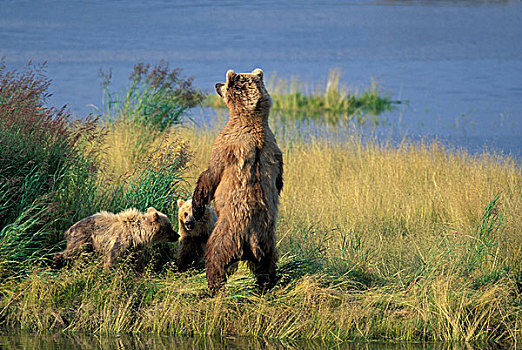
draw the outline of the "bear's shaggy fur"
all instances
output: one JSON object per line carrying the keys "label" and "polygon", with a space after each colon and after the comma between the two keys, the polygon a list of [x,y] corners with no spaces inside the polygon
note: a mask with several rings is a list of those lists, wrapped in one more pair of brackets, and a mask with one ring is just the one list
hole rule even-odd
{"label": "bear's shaggy fur", "polygon": [[180,271],[184,271],[191,267],[199,267],[203,265],[206,248],[206,244],[217,220],[217,216],[215,210],[210,204],[206,206],[203,217],[198,222],[194,218],[192,208],[192,199],[186,201],[179,199],[177,203],[178,207],[178,224],[179,244],[176,262],[177,267]]}
{"label": "bear's shaggy fur", "polygon": [[79,256],[82,252],[95,251],[103,255],[104,268],[107,269],[111,267],[117,258],[130,249],[138,252],[138,263],[137,269],[141,269],[143,248],[153,243],[168,242],[176,242],[179,236],[173,229],[168,217],[152,207],[144,214],[133,208],[121,212],[117,214],[103,211],[81,220],[69,228],[65,233],[65,238],[67,242],[67,246],[61,256],[57,255],[54,259],[58,267],[64,260]]}
{"label": "bear's shaggy fur", "polygon": [[272,102],[263,82],[263,73],[261,69],[256,69],[251,73],[239,73],[229,70],[226,75],[226,82],[216,84],[216,90],[228,108],[230,116],[228,122],[215,141],[212,151],[208,168],[200,175],[193,196],[193,207],[194,217],[198,220],[203,216],[205,206],[213,199],[218,218],[216,225],[208,241],[206,255],[207,282],[211,292],[215,292],[226,282],[226,268],[240,260],[245,260],[257,278],[258,286],[264,290],[272,287],[276,281],[276,264],[278,257],[276,249],[275,232],[280,192],[283,186],[283,162],[282,153],[268,124],[268,117]]}

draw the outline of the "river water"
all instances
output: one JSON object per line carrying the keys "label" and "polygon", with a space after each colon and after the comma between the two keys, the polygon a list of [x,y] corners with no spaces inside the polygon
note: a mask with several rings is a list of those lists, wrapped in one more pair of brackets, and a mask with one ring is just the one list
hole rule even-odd
{"label": "river water", "polygon": [[350,342],[338,343],[328,343],[320,341],[288,341],[272,339],[246,338],[181,337],[171,336],[135,336],[131,335],[113,336],[70,334],[40,335],[19,334],[11,335],[4,335],[0,334],[0,349],[10,350],[29,349],[49,350],[53,349],[70,350],[76,349],[87,350],[101,349],[130,350],[154,349],[158,350],[179,349],[201,349],[218,350],[241,349],[268,349],[272,350],[301,349],[321,350],[325,349],[344,350],[421,350],[425,349],[442,350],[492,349],[497,348],[488,344],[470,344],[416,343],[354,343]]}
{"label": "river water", "polygon": [[[342,70],[342,80],[352,87],[362,89],[369,86],[372,78],[394,99],[408,100],[408,104],[386,117],[393,122],[392,138],[399,139],[404,136],[436,138],[452,146],[463,147],[475,152],[485,148],[521,157],[522,150],[522,1],[441,0],[433,1],[422,0],[282,1],[245,2],[236,0],[222,1],[103,1],[43,0],[39,1],[3,0],[0,7],[0,56],[4,56],[8,68],[20,69],[30,58],[35,62],[47,61],[47,74],[52,80],[50,105],[68,105],[77,117],[83,118],[92,110],[89,105],[102,105],[98,74],[99,68],[112,69],[113,89],[122,88],[137,61],[156,63],[163,59],[173,67],[182,67],[185,74],[194,76],[196,87],[212,92],[215,83],[223,80],[226,70],[249,71],[256,67],[264,68],[266,78],[299,76],[301,80],[313,83],[324,81],[332,67]],[[200,109],[192,111],[195,120],[212,119],[212,114]]]}

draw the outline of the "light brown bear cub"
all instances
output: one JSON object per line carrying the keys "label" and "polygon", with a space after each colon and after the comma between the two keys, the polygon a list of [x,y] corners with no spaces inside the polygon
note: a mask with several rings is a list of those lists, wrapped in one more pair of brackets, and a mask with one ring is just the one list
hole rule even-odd
{"label": "light brown bear cub", "polygon": [[207,244],[206,259],[207,282],[211,292],[215,292],[226,282],[226,268],[238,261],[245,260],[256,276],[258,285],[263,291],[270,288],[276,283],[276,264],[278,257],[276,249],[275,228],[278,214],[279,196],[283,186],[283,162],[282,153],[268,124],[268,117],[272,102],[263,82],[263,73],[261,69],[256,69],[251,73],[239,73],[229,70],[226,75],[226,82],[216,84],[216,91],[229,109],[229,120],[216,139],[211,154],[208,168],[200,175],[192,199],[194,218],[199,221],[203,216],[205,206],[213,200],[219,218]]}
{"label": "light brown bear cub", "polygon": [[153,243],[174,242],[180,237],[173,229],[168,217],[152,207],[144,214],[133,208],[121,212],[117,214],[103,211],[83,219],[71,226],[65,233],[65,238],[67,242],[67,246],[62,255],[57,255],[54,259],[56,264],[60,265],[64,260],[79,256],[83,252],[94,251],[100,253],[103,257],[104,268],[108,269],[113,265],[116,259],[126,252],[132,249],[138,253],[137,270],[142,270],[142,256],[144,247]]}
{"label": "light brown bear cub", "polygon": [[217,216],[214,208],[210,205],[206,206],[202,217],[198,222],[194,218],[192,208],[192,199],[185,201],[180,198],[177,202],[178,208],[178,224],[179,244],[176,262],[177,267],[180,271],[184,271],[191,267],[200,267],[203,265],[207,242],[217,220]]}

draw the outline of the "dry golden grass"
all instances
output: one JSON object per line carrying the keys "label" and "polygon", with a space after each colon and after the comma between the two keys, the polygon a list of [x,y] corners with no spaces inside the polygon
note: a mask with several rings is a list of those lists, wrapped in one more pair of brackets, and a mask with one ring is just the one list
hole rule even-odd
{"label": "dry golden grass", "polygon": [[[503,238],[512,242],[517,239],[517,233],[522,231],[522,176],[519,166],[510,158],[498,157],[487,154],[472,156],[464,152],[453,152],[447,150],[437,143],[425,144],[413,144],[405,141],[398,147],[374,142],[363,144],[357,137],[353,137],[344,144],[332,144],[326,141],[316,141],[309,143],[295,141],[288,145],[280,145],[284,153],[284,189],[282,193],[280,212],[281,224],[279,228],[282,234],[294,224],[317,227],[322,230],[338,230],[363,234],[379,234],[379,240],[421,236],[432,238],[442,234],[469,235],[475,228],[487,204],[499,193],[504,227]],[[186,175],[189,193],[193,188],[200,173],[206,168],[217,131],[180,128],[174,133],[162,133],[155,131],[133,130],[134,126],[125,126],[109,131],[105,137],[101,162],[108,168],[107,173],[121,175],[130,173],[146,158],[171,144],[179,145],[179,138],[189,147],[191,160]]]}
{"label": "dry golden grass", "polygon": [[[325,240],[329,255],[338,256],[351,252],[345,248],[348,241],[357,238],[357,249],[350,258],[360,261],[364,260],[368,267],[382,277],[400,276],[405,271],[430,258],[429,254],[438,254],[433,247],[444,244],[454,244],[453,251],[457,251],[473,240],[484,209],[496,194],[500,193],[500,209],[503,219],[503,228],[499,233],[496,258],[512,262],[522,254],[522,219],[522,177],[519,166],[511,159],[487,154],[472,156],[464,152],[448,151],[438,143],[422,144],[403,143],[397,147],[375,142],[363,143],[356,137],[352,137],[343,144],[332,144],[326,141],[302,142],[294,140],[281,147],[284,153],[284,188],[282,193],[278,234],[282,241],[297,234],[296,228],[312,227],[317,234],[316,240]],[[194,186],[200,172],[206,168],[216,131],[204,131],[184,130],[182,135],[193,152],[193,163],[189,173],[190,189]],[[363,259],[362,254],[370,255]]]}
{"label": "dry golden grass", "polygon": [[174,151],[186,145],[180,138],[179,134],[172,129],[171,132],[161,131],[156,128],[145,125],[141,125],[131,122],[122,121],[112,124],[105,124],[100,132],[104,137],[97,139],[95,144],[88,145],[86,152],[94,148],[101,168],[101,175],[110,178],[116,178],[128,176],[133,173],[136,169],[145,164],[148,166],[163,155],[167,149],[174,147]]}

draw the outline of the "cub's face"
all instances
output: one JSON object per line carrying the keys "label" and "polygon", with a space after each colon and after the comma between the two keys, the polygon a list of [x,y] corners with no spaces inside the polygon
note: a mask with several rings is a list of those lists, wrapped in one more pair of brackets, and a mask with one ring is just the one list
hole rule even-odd
{"label": "cub's face", "polygon": [[154,208],[150,207],[145,215],[146,221],[145,219],[146,230],[152,232],[152,241],[157,243],[166,242],[176,242],[179,238],[178,233],[174,231],[170,221],[166,215],[158,211]]}
{"label": "cub's face", "polygon": [[272,103],[270,96],[266,90],[263,80],[263,73],[261,69],[256,69],[250,73],[236,73],[232,70],[229,70],[226,75],[226,83],[216,83],[216,90],[219,95],[232,113],[237,114],[248,114],[255,113],[260,115],[267,116]]}
{"label": "cub's face", "polygon": [[184,227],[188,231],[195,229],[196,221],[193,216],[192,209],[192,199],[186,201],[179,199],[177,203],[178,205],[178,211],[179,225]]}

